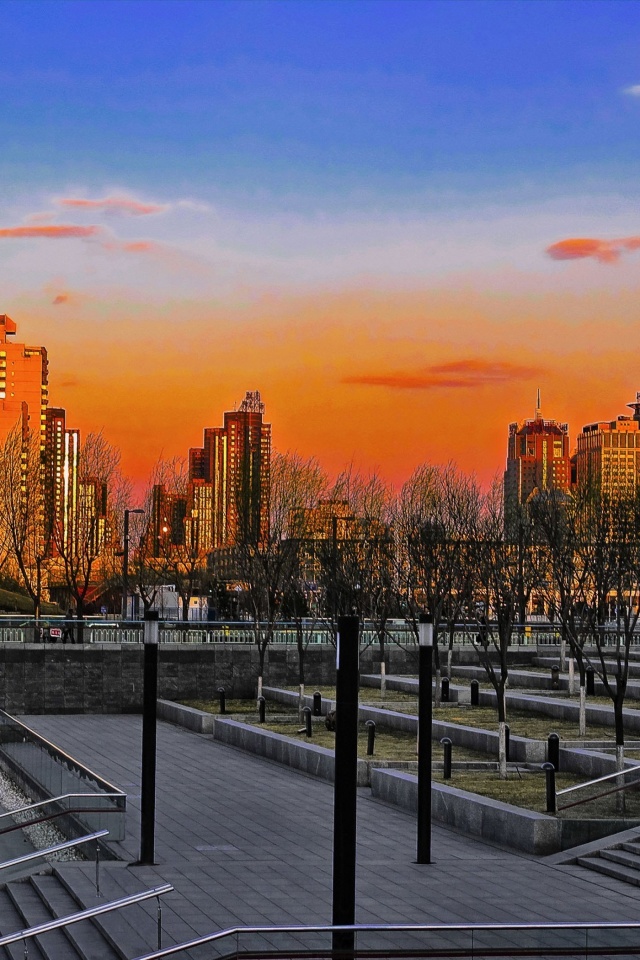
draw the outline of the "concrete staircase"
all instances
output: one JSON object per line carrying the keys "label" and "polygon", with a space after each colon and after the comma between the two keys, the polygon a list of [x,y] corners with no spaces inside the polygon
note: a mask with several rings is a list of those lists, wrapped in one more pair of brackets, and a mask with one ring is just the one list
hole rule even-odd
{"label": "concrete staircase", "polygon": [[613,847],[600,850],[589,855],[578,857],[576,863],[583,867],[636,886],[640,886],[640,837],[638,840],[623,842]]}
{"label": "concrete staircase", "polygon": [[[9,883],[0,888],[0,935],[6,935],[141,891],[141,883],[128,872],[119,871],[116,882],[109,876],[103,876],[106,882],[100,897],[96,897],[91,870],[96,871],[93,864],[66,864],[48,873],[43,873]],[[0,950],[0,960],[53,960],[127,960],[157,947],[157,929],[154,917],[155,901],[152,905],[135,905],[32,938],[27,941],[28,955],[23,941]]]}

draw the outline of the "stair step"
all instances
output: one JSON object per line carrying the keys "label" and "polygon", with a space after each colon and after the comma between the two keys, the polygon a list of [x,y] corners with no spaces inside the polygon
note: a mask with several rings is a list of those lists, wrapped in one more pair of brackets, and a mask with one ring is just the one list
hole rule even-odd
{"label": "stair step", "polygon": [[[11,900],[21,917],[20,928],[32,927],[50,921],[53,917],[28,879],[8,884],[6,890]],[[69,944],[62,930],[54,930],[35,938],[31,938],[29,946],[29,956],[31,956],[31,944],[36,943],[46,960],[69,960],[70,954]]]}
{"label": "stair step", "polygon": [[[148,901],[141,904],[114,911],[95,918],[93,922],[115,953],[123,960],[150,952],[157,944],[157,928],[155,920],[155,901]],[[54,876],[58,877],[71,897],[75,900],[78,909],[89,908],[136,893],[148,888],[145,884],[123,865],[108,869],[103,866],[100,873],[100,898],[96,898],[93,884],[94,864],[63,864],[54,869]]]}
{"label": "stair step", "polygon": [[[107,960],[118,956],[107,942],[100,931],[91,919],[70,925],[64,929],[64,935],[83,960]],[[32,878],[32,883],[40,898],[54,917],[66,916],[79,910],[78,904],[61,882],[57,876],[38,876]]]}
{"label": "stair step", "polygon": [[626,851],[640,855],[640,841],[628,841],[620,845],[620,849],[626,850]]}
{"label": "stair step", "polygon": [[616,863],[621,864],[640,871],[640,851],[629,851],[620,848],[618,849],[606,849],[600,851],[600,857]]}
{"label": "stair step", "polygon": [[[11,899],[5,888],[0,891],[0,934],[4,936],[22,929],[25,925],[23,919]],[[24,943],[20,941],[8,947],[0,948],[0,959],[5,960],[24,960]],[[45,960],[36,942],[32,941],[29,945],[29,960]]]}
{"label": "stair step", "polygon": [[595,857],[581,857],[576,861],[579,865],[611,877],[636,886],[640,886],[640,871],[635,870],[612,862],[601,857],[597,856]]}

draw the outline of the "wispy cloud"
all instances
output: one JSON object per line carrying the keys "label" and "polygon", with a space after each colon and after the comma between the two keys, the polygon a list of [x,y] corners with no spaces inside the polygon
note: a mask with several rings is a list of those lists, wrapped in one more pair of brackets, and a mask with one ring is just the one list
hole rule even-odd
{"label": "wispy cloud", "polygon": [[401,371],[392,373],[351,375],[343,378],[342,382],[347,384],[383,387],[395,389],[417,389],[421,390],[442,389],[465,389],[490,384],[499,384],[511,382],[515,380],[529,380],[541,373],[538,368],[506,362],[486,360],[478,358],[470,358],[465,360],[433,365],[414,371]]}
{"label": "wispy cloud", "polygon": [[640,84],[636,84],[625,88],[621,91],[626,95],[636,97],[640,97]]}
{"label": "wispy cloud", "polygon": [[100,210],[113,213],[135,216],[143,216],[161,213],[169,208],[164,204],[142,202],[135,199],[121,196],[111,196],[102,198],[93,199],[70,197],[56,198],[54,202],[61,206],[69,208],[92,210]]}
{"label": "wispy cloud", "polygon": [[594,238],[569,238],[555,243],[546,248],[546,252],[552,259],[561,260],[593,258],[603,263],[612,263],[618,261],[623,252],[640,249],[640,236],[633,236],[609,240],[605,240]]}
{"label": "wispy cloud", "polygon": [[63,293],[55,296],[51,303],[54,305],[60,305],[68,302],[70,298],[68,294]]}
{"label": "wispy cloud", "polygon": [[33,225],[31,226],[20,226],[0,228],[0,238],[44,238],[51,239],[84,238],[98,235],[101,231],[100,226],[60,225]]}

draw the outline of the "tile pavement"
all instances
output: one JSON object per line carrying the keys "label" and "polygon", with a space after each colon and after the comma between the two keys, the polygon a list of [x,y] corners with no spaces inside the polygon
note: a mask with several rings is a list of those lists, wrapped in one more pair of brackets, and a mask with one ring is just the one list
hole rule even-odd
{"label": "tile pavement", "polygon": [[[164,943],[177,942],[231,926],[331,922],[333,786],[165,723],[158,723],[156,866],[134,867],[120,863],[102,865],[103,893],[110,898],[164,882],[172,882],[176,891],[163,900]],[[431,865],[415,865],[415,819],[405,812],[374,800],[365,789],[359,791],[356,921],[405,923],[611,921],[638,920],[640,890],[576,867],[562,866],[515,853],[434,824]],[[135,861],[139,853],[141,718],[137,716],[48,715],[23,718],[29,725],[128,793],[127,838],[116,847],[127,862]],[[91,906],[94,867],[70,865],[64,869]],[[153,906],[149,904],[147,929],[140,925],[141,944],[153,945]]]}

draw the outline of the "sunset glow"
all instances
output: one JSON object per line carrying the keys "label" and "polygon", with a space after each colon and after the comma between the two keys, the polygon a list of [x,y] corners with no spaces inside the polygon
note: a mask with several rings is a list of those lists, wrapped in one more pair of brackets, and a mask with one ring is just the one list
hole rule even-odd
{"label": "sunset glow", "polygon": [[0,11],[4,46],[5,134],[0,164],[5,189],[0,217],[1,310],[18,322],[20,339],[49,351],[49,397],[83,433],[101,429],[122,451],[124,468],[141,488],[159,457],[183,455],[250,390],[260,390],[276,448],[316,456],[331,473],[351,463],[400,485],[419,463],[454,461],[486,482],[504,469],[508,423],[533,415],[539,387],[545,416],[569,422],[571,444],[585,422],[616,417],[640,387],[634,346],[638,335],[640,220],[637,179],[639,84],[637,59],[628,41],[640,21],[638,6],[618,3],[362,2],[157,3],[106,4],[5,5]]}

